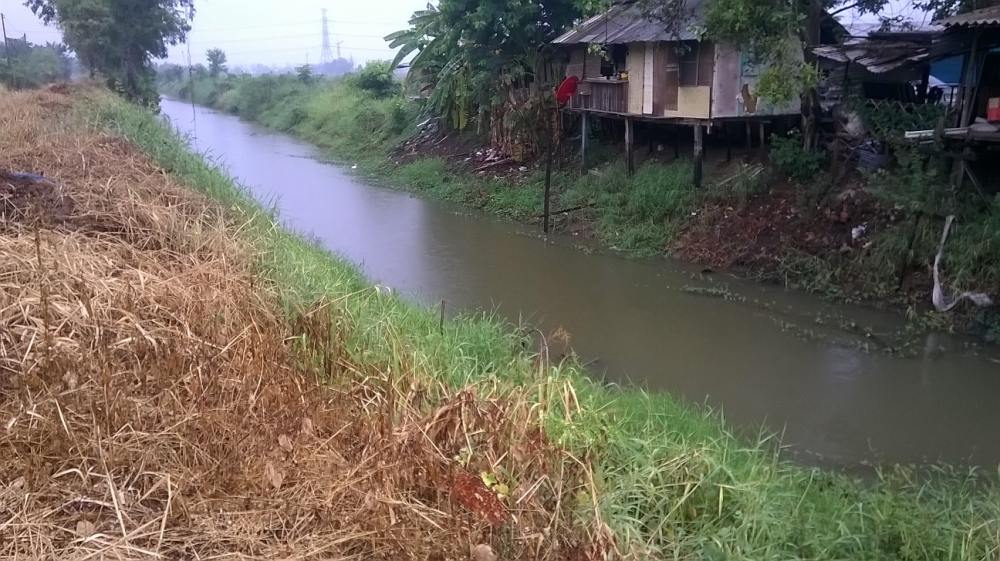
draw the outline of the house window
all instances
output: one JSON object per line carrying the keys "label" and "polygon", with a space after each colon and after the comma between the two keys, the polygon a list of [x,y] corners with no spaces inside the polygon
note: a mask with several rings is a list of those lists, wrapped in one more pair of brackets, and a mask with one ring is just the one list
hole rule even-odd
{"label": "house window", "polygon": [[679,72],[679,83],[681,87],[698,85],[698,65],[699,59],[698,55],[699,47],[699,43],[692,41],[684,41],[678,48]]}
{"label": "house window", "polygon": [[683,87],[698,86],[711,86],[714,72],[714,45],[709,42],[683,41],[677,48],[677,52],[679,71],[679,85]]}

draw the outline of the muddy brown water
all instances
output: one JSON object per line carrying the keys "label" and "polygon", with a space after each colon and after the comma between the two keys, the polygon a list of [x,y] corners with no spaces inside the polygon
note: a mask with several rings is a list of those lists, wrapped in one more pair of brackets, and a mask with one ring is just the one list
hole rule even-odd
{"label": "muddy brown water", "polygon": [[547,333],[563,327],[594,376],[664,392],[722,409],[728,422],[751,432],[763,426],[779,434],[792,455],[805,463],[854,468],[875,463],[924,463],[941,461],[993,467],[1000,463],[1000,356],[962,340],[935,333],[917,342],[911,356],[903,359],[871,348],[903,327],[899,317],[861,308],[831,305],[811,295],[764,286],[721,275],[700,275],[698,269],[668,260],[630,260],[609,252],[581,251],[576,240],[557,236],[544,240],[533,227],[509,223],[459,208],[360,182],[345,168],[322,162],[319,150],[305,143],[216,112],[165,99],[161,109],[181,132],[191,135],[198,149],[217,159],[259,199],[275,203],[288,226],[319,239],[330,250],[357,264],[371,280],[394,288],[406,297],[432,306],[445,299],[449,310],[495,310],[514,322],[524,320]]}

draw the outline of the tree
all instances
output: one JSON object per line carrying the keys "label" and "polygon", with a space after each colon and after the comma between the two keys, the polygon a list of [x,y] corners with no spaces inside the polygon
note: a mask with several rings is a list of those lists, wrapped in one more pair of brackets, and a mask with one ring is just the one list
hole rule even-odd
{"label": "tree", "polygon": [[[54,82],[70,80],[71,61],[67,54],[67,49],[61,44],[49,43],[45,45],[36,45],[24,40],[11,38],[5,43],[0,43],[0,58],[4,63],[0,65],[0,83],[15,88],[31,88]],[[5,63],[9,60],[10,64]]]}
{"label": "tree", "polygon": [[222,73],[227,71],[226,65],[227,57],[222,49],[214,48],[207,51],[208,69],[210,76],[215,77]]}
{"label": "tree", "polygon": [[24,3],[46,23],[58,23],[67,44],[76,53],[82,64],[104,76],[110,87],[119,91],[130,101],[154,107],[159,101],[154,82],[156,77],[150,59],[167,57],[167,47],[183,41],[190,28],[189,20],[194,14],[193,0],[28,0]]}
{"label": "tree", "polygon": [[400,85],[393,73],[394,66],[384,61],[369,61],[360,71],[349,76],[350,82],[359,89],[369,93],[378,99],[388,97],[400,91]]}
{"label": "tree", "polygon": [[419,53],[411,60],[410,75],[426,76],[436,84],[429,103],[433,111],[448,118],[453,127],[461,129],[475,121],[484,129],[490,109],[503,102],[509,89],[526,85],[534,79],[534,70],[549,42],[580,16],[580,11],[574,0],[538,0],[530,2],[501,0],[440,0],[437,5],[415,12],[409,22],[410,28],[386,36],[392,47],[401,47],[393,66],[413,52]]}
{"label": "tree", "polygon": [[312,67],[308,64],[304,64],[295,68],[298,79],[303,83],[307,84],[311,83],[313,78]]}

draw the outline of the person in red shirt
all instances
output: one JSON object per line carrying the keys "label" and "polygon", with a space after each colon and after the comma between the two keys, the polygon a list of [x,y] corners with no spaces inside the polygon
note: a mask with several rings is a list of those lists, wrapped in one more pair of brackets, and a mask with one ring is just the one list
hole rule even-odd
{"label": "person in red shirt", "polygon": [[570,100],[576,94],[579,82],[579,78],[575,76],[570,76],[563,80],[556,90],[556,98],[560,107],[565,106]]}

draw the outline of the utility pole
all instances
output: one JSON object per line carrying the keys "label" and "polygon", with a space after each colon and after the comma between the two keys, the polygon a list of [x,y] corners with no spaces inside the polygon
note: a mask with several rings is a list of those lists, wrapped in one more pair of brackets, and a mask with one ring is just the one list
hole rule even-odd
{"label": "utility pole", "polygon": [[0,27],[2,27],[6,59],[9,68],[11,64],[10,57],[10,51],[6,32],[5,23],[5,15],[2,13],[0,13]]}
{"label": "utility pole", "polygon": [[343,42],[344,41],[338,41],[336,42],[336,46],[337,58],[340,59],[341,57],[341,46]]}
{"label": "utility pole", "polygon": [[322,12],[322,35],[323,33],[321,55],[320,60],[321,64],[327,64],[332,62],[333,57],[329,32],[329,26],[327,14],[327,9],[323,7]]}

